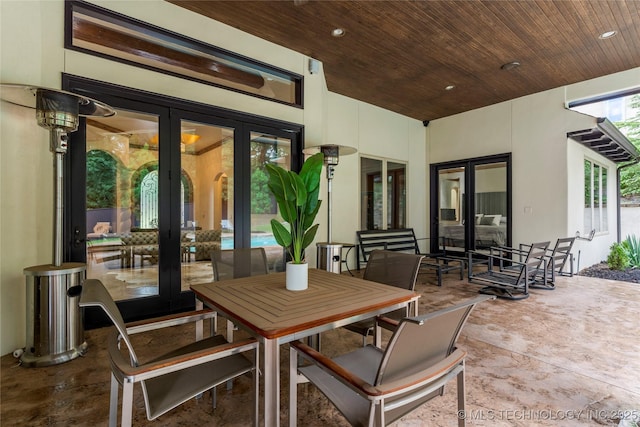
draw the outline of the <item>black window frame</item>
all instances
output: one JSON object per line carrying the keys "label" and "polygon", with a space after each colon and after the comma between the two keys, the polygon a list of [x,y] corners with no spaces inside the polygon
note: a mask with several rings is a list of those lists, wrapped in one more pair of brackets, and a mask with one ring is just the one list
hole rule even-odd
{"label": "black window frame", "polygon": [[[236,92],[301,109],[304,108],[304,76],[239,54],[168,30],[80,0],[65,0],[64,48],[91,55],[169,75]],[[115,56],[73,45],[73,17],[74,11],[80,11],[105,22],[116,23],[122,27],[134,29],[152,37],[159,41],[168,42],[199,52],[243,65],[257,72],[263,72],[290,80],[295,85],[294,102],[289,102],[209,81],[192,76]]]}

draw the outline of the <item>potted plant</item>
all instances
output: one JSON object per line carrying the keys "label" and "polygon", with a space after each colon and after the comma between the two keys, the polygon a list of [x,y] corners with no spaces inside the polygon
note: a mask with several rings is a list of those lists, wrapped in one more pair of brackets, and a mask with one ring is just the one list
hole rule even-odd
{"label": "potted plant", "polygon": [[[308,265],[304,258],[304,251],[314,240],[319,224],[313,224],[321,204],[319,198],[320,177],[325,155],[317,153],[305,161],[299,174],[293,171],[288,171],[276,165],[267,164],[266,169],[269,175],[268,187],[277,201],[282,219],[288,224],[288,228],[276,219],[271,219],[271,226],[277,243],[286,249],[291,258],[286,267],[287,289],[294,290],[302,290],[308,287]],[[295,276],[294,271],[298,271],[299,277]]]}

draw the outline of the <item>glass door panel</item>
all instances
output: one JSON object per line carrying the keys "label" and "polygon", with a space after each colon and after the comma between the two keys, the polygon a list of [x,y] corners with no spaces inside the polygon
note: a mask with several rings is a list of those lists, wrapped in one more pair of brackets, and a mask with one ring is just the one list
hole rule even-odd
{"label": "glass door panel", "polygon": [[276,164],[289,171],[291,163],[291,139],[262,132],[251,131],[250,136],[250,172],[251,176],[250,191],[250,209],[251,213],[250,230],[251,235],[250,242],[251,247],[261,247],[265,248],[268,264],[270,271],[284,271],[284,255],[283,248],[278,245],[273,235],[270,223],[273,218],[280,218],[276,201],[267,187],[268,177],[265,167],[267,163]]}
{"label": "glass door panel", "polygon": [[475,249],[482,251],[494,246],[507,245],[508,210],[507,195],[507,162],[474,165],[474,220],[474,237]]}
{"label": "glass door panel", "polygon": [[159,157],[158,116],[122,110],[117,110],[118,128],[110,126],[106,120],[95,119],[87,120],[86,133],[86,219],[87,229],[86,242],[87,278],[101,279],[115,300],[126,300],[159,294],[158,185]]}
{"label": "glass door panel", "polygon": [[387,215],[388,229],[406,228],[406,178],[405,165],[391,162],[387,162]]}
{"label": "glass door panel", "polygon": [[365,230],[384,229],[383,216],[383,196],[382,161],[363,157],[361,160],[361,216],[361,229]]}
{"label": "glass door panel", "polygon": [[438,202],[437,219],[440,242],[444,241],[446,250],[461,251],[465,250],[466,235],[464,205],[465,185],[465,167],[452,167],[454,168],[440,169],[438,173]]}
{"label": "glass door panel", "polygon": [[192,284],[209,282],[213,280],[213,272],[211,264],[211,252],[215,249],[226,249],[233,248],[234,240],[233,202],[234,198],[234,129],[208,124],[182,120],[180,126],[181,175],[180,180],[180,226],[181,290],[186,292]]}

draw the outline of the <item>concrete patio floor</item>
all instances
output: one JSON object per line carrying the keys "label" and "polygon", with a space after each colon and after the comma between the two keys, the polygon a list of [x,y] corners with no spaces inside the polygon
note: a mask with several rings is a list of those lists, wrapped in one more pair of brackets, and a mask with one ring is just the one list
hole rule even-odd
{"label": "concrete patio floor", "polygon": [[[467,392],[467,426],[614,426],[625,413],[640,418],[640,285],[576,276],[559,278],[554,291],[532,290],[530,298],[520,301],[495,300],[484,303],[476,308],[462,332],[457,345],[468,351],[466,376]],[[1,398],[0,421],[1,425],[48,426],[99,426],[107,424],[109,397],[109,366],[104,345],[109,328],[85,332],[90,351],[83,357],[64,364],[43,368],[22,368],[10,354],[1,358]],[[218,389],[218,408],[212,411],[210,395],[190,401],[153,422],[147,421],[141,391],[135,390],[134,425],[178,426],[205,425],[243,426],[250,424],[250,378],[237,379],[232,390]],[[435,287],[433,275],[420,276],[415,290],[421,293],[420,314],[476,296],[479,287],[447,276],[442,287]],[[432,400],[393,425],[399,426],[457,426],[455,380],[451,380],[443,397]],[[346,421],[313,386],[305,385],[299,388],[298,426],[347,426]],[[343,329],[323,334],[323,352],[333,356],[361,346],[361,337]],[[155,335],[138,344],[150,355],[168,341],[177,343],[193,338],[193,329],[179,326],[166,335]],[[288,425],[287,360],[289,352],[282,350],[282,425]]]}

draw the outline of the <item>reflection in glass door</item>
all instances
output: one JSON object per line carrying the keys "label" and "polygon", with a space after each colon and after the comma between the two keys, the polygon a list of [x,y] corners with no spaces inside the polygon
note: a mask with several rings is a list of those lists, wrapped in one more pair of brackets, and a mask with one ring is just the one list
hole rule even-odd
{"label": "reflection in glass door", "polygon": [[464,251],[466,239],[465,222],[465,216],[463,210],[463,199],[465,192],[465,166],[440,169],[438,173],[438,198],[437,221],[439,229],[440,242],[444,241],[444,245],[448,251]]}
{"label": "reflection in glass door", "polygon": [[273,135],[269,133],[252,131],[250,135],[250,162],[251,184],[250,196],[251,216],[250,233],[251,231],[250,243],[251,247],[263,247],[266,252],[269,271],[284,271],[284,251],[275,241],[270,224],[271,220],[280,218],[278,211],[278,206],[267,185],[268,177],[265,167],[268,163],[275,164],[289,171],[291,163],[291,138]]}
{"label": "reflection in glass door", "polygon": [[444,244],[447,251],[453,254],[462,255],[468,250],[485,251],[492,246],[511,245],[510,205],[510,154],[463,160],[432,166],[431,208],[432,222],[431,235],[438,238],[432,240],[431,251],[436,251]]}
{"label": "reflection in glass door", "polygon": [[234,185],[234,129],[196,122],[181,120],[180,125],[181,174],[180,179],[180,245],[181,267],[181,289],[186,292],[192,284],[209,282],[213,280],[213,271],[210,263],[212,250],[234,248],[234,219],[233,215]]}
{"label": "reflection in glass door", "polygon": [[392,162],[387,162],[387,229],[406,228],[406,180],[405,165]]}
{"label": "reflection in glass door", "polygon": [[494,246],[502,246],[507,244],[507,223],[508,219],[507,198],[507,162],[497,162],[477,165],[474,166],[474,223],[475,249],[482,251]]}
{"label": "reflection in glass door", "polygon": [[110,127],[98,120],[87,120],[86,133],[86,244],[87,277],[101,280],[115,299],[120,300],[159,295],[158,275],[159,255],[158,224],[158,174],[159,170],[158,141],[158,116],[128,111],[117,110],[119,128]]}
{"label": "reflection in glass door", "polygon": [[384,229],[383,224],[383,195],[382,190],[383,186],[382,175],[382,160],[369,159],[362,157],[361,160],[361,221],[361,229],[366,230]]}

